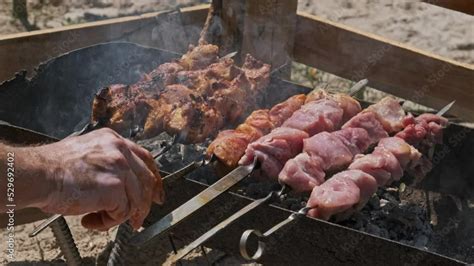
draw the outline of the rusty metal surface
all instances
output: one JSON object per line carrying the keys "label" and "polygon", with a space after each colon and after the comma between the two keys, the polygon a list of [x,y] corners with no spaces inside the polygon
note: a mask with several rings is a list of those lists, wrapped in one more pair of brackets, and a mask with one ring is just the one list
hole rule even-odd
{"label": "rusty metal surface", "polygon": [[93,46],[73,51],[41,64],[37,69],[36,73],[30,81],[26,76],[27,72],[18,73],[15,79],[7,81],[0,85],[0,119],[15,125],[29,128],[59,138],[65,137],[71,133],[80,129],[88,122],[91,111],[92,100],[95,94],[100,88],[113,84],[130,84],[136,82],[143,74],[148,72],[160,64],[172,60],[180,55],[153,48],[148,48],[130,43],[108,43]]}
{"label": "rusty metal surface", "polygon": [[21,145],[26,145],[42,143],[48,143],[53,142],[58,140],[45,134],[44,134],[20,127],[11,125],[7,123],[0,121],[0,139],[10,143]]}

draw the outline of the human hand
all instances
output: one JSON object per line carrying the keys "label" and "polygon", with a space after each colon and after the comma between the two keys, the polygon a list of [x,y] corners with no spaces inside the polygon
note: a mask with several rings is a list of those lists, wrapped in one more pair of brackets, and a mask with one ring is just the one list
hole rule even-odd
{"label": "human hand", "polygon": [[56,186],[49,194],[46,200],[38,205],[44,212],[71,215],[87,214],[82,218],[83,226],[90,229],[106,230],[129,219],[132,226],[136,229],[140,227],[150,210],[152,201],[161,204],[165,201],[161,178],[153,158],[149,152],[130,141],[121,137],[111,129],[100,129],[82,136],[67,138],[59,142],[31,149],[45,160],[41,163],[47,168],[46,173]]}

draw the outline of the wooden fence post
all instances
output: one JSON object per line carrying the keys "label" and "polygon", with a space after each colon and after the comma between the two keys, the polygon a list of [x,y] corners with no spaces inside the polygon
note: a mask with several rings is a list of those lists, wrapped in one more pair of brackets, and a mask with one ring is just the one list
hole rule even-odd
{"label": "wooden fence post", "polygon": [[214,14],[218,15],[218,18],[214,18],[213,25],[221,28],[220,35],[217,42],[214,38],[214,43],[220,46],[222,55],[237,50],[240,54],[235,58],[237,62],[243,60],[248,52],[260,60],[272,65],[272,69],[281,68],[279,72],[284,77],[289,78],[290,74],[294,43],[297,5],[297,0],[213,0]]}

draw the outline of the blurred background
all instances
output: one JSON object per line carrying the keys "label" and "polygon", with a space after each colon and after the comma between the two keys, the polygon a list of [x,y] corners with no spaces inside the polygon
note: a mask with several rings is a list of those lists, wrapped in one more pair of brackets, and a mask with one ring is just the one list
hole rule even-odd
{"label": "blurred background", "polygon": [[[474,64],[474,16],[469,15],[413,0],[306,0],[298,0],[298,10],[320,16],[359,29],[372,33],[464,63]],[[0,3],[0,35],[43,29],[53,28],[80,23],[88,22],[158,11],[175,9],[210,2],[206,0],[55,0],[5,0]],[[336,90],[347,83],[345,80],[298,64],[293,65],[292,80],[314,87],[322,82],[329,85],[328,90]],[[369,89],[365,96],[371,98],[372,94]]]}

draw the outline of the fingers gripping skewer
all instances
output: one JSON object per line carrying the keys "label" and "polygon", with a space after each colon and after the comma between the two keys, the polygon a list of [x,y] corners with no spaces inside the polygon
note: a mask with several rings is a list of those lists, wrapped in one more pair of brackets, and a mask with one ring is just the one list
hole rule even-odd
{"label": "fingers gripping skewer", "polygon": [[250,165],[247,165],[238,167],[209,187],[170,213],[154,224],[139,233],[131,239],[131,244],[137,246],[142,246],[152,241],[155,237],[168,230],[212,200],[249,175],[260,166],[257,162],[256,158]]}
{"label": "fingers gripping skewer", "polygon": [[[242,256],[243,257],[248,260],[256,260],[260,259],[263,255],[266,247],[265,240],[270,236],[277,231],[306,215],[310,208],[305,207],[296,212],[292,214],[285,220],[279,223],[268,230],[262,234],[259,230],[251,229],[245,231],[242,235],[239,244],[239,249]],[[257,249],[252,255],[249,253],[248,248],[249,239],[252,235],[256,236],[258,240],[258,244]]]}

